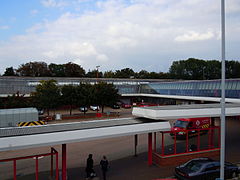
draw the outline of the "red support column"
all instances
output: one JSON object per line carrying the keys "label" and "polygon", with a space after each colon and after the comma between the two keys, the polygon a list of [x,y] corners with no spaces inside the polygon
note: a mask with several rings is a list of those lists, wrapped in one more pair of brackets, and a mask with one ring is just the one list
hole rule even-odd
{"label": "red support column", "polygon": [[14,180],[17,180],[16,173],[16,160],[14,160],[13,163],[14,176]]}
{"label": "red support column", "polygon": [[53,148],[51,148],[51,178],[53,178],[53,152],[54,154]]}
{"label": "red support column", "polygon": [[200,148],[200,130],[198,128],[198,132],[197,145],[197,149],[199,152]]}
{"label": "red support column", "polygon": [[56,180],[59,180],[59,174],[58,161],[58,152],[56,152]]}
{"label": "red support column", "polygon": [[164,132],[162,132],[162,157],[164,154]]}
{"label": "red support column", "polygon": [[38,177],[38,156],[36,156],[36,175],[35,173],[36,180],[40,179]]}
{"label": "red support column", "polygon": [[176,132],[174,132],[174,154],[176,154]]}
{"label": "red support column", "polygon": [[151,166],[152,164],[152,133],[148,133],[148,165]]}
{"label": "red support column", "polygon": [[67,165],[66,158],[66,144],[62,144],[62,180],[66,180],[67,178],[66,179],[67,175],[67,169],[66,171],[67,167],[66,169]]}
{"label": "red support column", "polygon": [[156,132],[154,132],[154,152],[156,152]]}

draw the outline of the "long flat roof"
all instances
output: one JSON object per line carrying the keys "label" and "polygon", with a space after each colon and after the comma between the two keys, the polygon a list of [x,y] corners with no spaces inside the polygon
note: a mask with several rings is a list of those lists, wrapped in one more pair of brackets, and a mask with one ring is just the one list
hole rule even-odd
{"label": "long flat roof", "polygon": [[[133,94],[128,93],[130,94],[123,94],[120,96],[127,97],[133,97],[131,96],[137,97],[135,96],[140,97],[149,97],[164,98],[173,99],[188,100],[203,101],[216,102],[220,102],[221,98],[219,97],[211,97],[195,96],[188,96],[172,95],[156,94],[137,93],[131,93]],[[225,98],[225,101],[229,103],[240,103],[240,99],[234,98]]]}
{"label": "long flat roof", "polygon": [[161,131],[170,131],[170,125],[168,121],[152,121],[142,119],[130,118],[118,118],[120,119],[99,120],[83,122],[73,123],[65,123],[50,125],[40,126],[26,127],[18,128],[20,127],[10,128],[0,128],[0,151],[4,151],[11,150],[31,148],[32,147],[49,146],[68,143],[78,142],[92,140],[106,138],[116,137],[154,132]]}
{"label": "long flat roof", "polygon": [[[217,104],[200,104],[180,105],[174,105],[160,106],[140,107],[134,107],[132,113],[134,116],[141,117],[158,120],[163,119],[171,119],[201,117],[220,117],[221,113],[221,109],[220,104],[215,103]],[[240,115],[240,104],[226,104],[226,116],[235,116]]]}

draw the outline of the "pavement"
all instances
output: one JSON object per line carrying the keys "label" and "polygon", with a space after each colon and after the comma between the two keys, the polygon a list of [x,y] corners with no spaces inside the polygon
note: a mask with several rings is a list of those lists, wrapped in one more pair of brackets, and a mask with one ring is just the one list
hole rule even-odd
{"label": "pavement", "polygon": [[[173,178],[174,167],[173,166],[163,167],[158,167],[154,165],[150,166],[148,166],[147,156],[147,152],[139,154],[138,153],[137,157],[133,156],[131,156],[109,162],[110,167],[107,173],[107,179],[110,180],[150,180],[164,178]],[[67,172],[68,180],[85,180],[86,178],[85,167],[75,167],[77,168],[73,168],[67,169]],[[97,165],[93,167],[97,175],[98,176],[92,179],[93,180],[102,180],[101,171],[97,161],[93,163]],[[51,180],[50,176],[50,172],[43,172],[39,173],[39,180]],[[22,176],[18,176],[17,180],[31,180],[35,179],[35,174],[29,174],[31,175]]]}

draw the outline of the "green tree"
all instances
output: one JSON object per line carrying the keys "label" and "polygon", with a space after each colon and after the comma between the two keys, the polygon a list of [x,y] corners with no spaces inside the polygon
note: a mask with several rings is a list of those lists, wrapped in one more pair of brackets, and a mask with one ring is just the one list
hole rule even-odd
{"label": "green tree", "polygon": [[64,63],[64,68],[65,76],[68,77],[84,77],[85,75],[85,71],[80,65],[70,62],[65,64]]}
{"label": "green tree", "polygon": [[15,68],[14,70],[13,67],[10,67],[6,68],[6,69],[3,75],[4,76],[17,76]]}
{"label": "green tree", "polygon": [[92,101],[93,103],[102,107],[102,114],[104,111],[104,106],[114,104],[118,100],[119,96],[118,91],[113,84],[108,84],[104,82],[100,82],[96,84],[93,87],[92,96],[93,94]]}
{"label": "green tree", "polygon": [[63,64],[57,64],[51,63],[48,67],[50,72],[50,76],[55,77],[65,77],[65,69]]}
{"label": "green tree", "polygon": [[60,95],[60,90],[58,86],[57,87],[57,82],[54,80],[43,81],[45,80],[39,82],[41,83],[36,87],[36,92],[33,93],[32,96],[33,99],[36,104],[36,107],[44,109],[46,109],[49,116],[49,110],[52,109],[56,108],[59,104],[61,96]]}
{"label": "green tree", "polygon": [[23,96],[25,95],[20,95],[18,91],[17,93],[16,93],[12,95],[7,97],[3,103],[4,108],[21,108],[30,107],[32,105],[31,100],[31,98],[27,98]]}
{"label": "green tree", "polygon": [[[88,84],[81,83],[80,85],[76,87],[76,101],[77,99],[76,105],[80,107],[81,106],[89,106],[92,101],[93,92],[92,87],[92,85]],[[84,113],[85,115],[85,112]]]}
{"label": "green tree", "polygon": [[72,114],[72,110],[73,106],[77,105],[77,98],[76,100],[77,94],[77,88],[75,86],[71,85],[64,85],[61,89],[61,102],[65,105],[69,105],[70,107],[70,115]]}
{"label": "green tree", "polygon": [[86,75],[86,77],[91,78],[98,78],[96,77],[101,78],[103,77],[103,73],[98,71],[99,70],[94,70],[90,71],[90,69]]}
{"label": "green tree", "polygon": [[49,72],[48,65],[44,62],[30,62],[25,64],[19,65],[21,66],[17,69],[17,73],[21,76],[24,76],[39,77],[49,76]]}
{"label": "green tree", "polygon": [[118,70],[116,71],[115,76],[117,78],[126,78],[135,77],[135,73],[132,69],[128,68],[123,68],[125,69]]}
{"label": "green tree", "polygon": [[233,61],[233,60],[231,61],[226,61],[226,77],[227,79],[232,78],[240,78],[240,63],[237,61]]}
{"label": "green tree", "polygon": [[115,77],[115,73],[112,71],[108,71],[104,72],[103,78],[104,77],[105,78],[114,78]]}

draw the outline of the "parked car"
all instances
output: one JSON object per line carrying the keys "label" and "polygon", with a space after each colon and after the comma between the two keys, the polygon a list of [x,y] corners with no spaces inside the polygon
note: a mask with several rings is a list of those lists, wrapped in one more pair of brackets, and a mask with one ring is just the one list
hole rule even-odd
{"label": "parked car", "polygon": [[122,107],[125,108],[131,108],[133,106],[129,104],[122,104]]}
{"label": "parked car", "polygon": [[44,114],[44,110],[42,109],[37,109],[38,111],[38,115],[43,115]]}
{"label": "parked car", "polygon": [[100,107],[96,105],[91,105],[90,108],[91,110],[96,111],[96,110],[99,111]]}
{"label": "parked car", "polygon": [[111,107],[114,109],[119,109],[121,107],[117,104],[113,104]]}
{"label": "parked car", "polygon": [[83,106],[78,109],[82,112],[87,112],[88,110],[89,109],[85,106]]}
{"label": "parked car", "polygon": [[[196,180],[215,180],[215,179],[220,177],[220,162],[218,161],[213,160],[209,158],[197,158],[189,161],[184,164],[179,166],[175,168],[175,175],[178,179],[183,180],[189,180],[187,179]],[[240,171],[239,167],[238,166],[231,163],[226,162],[225,165],[225,177],[224,179],[237,177]]]}

